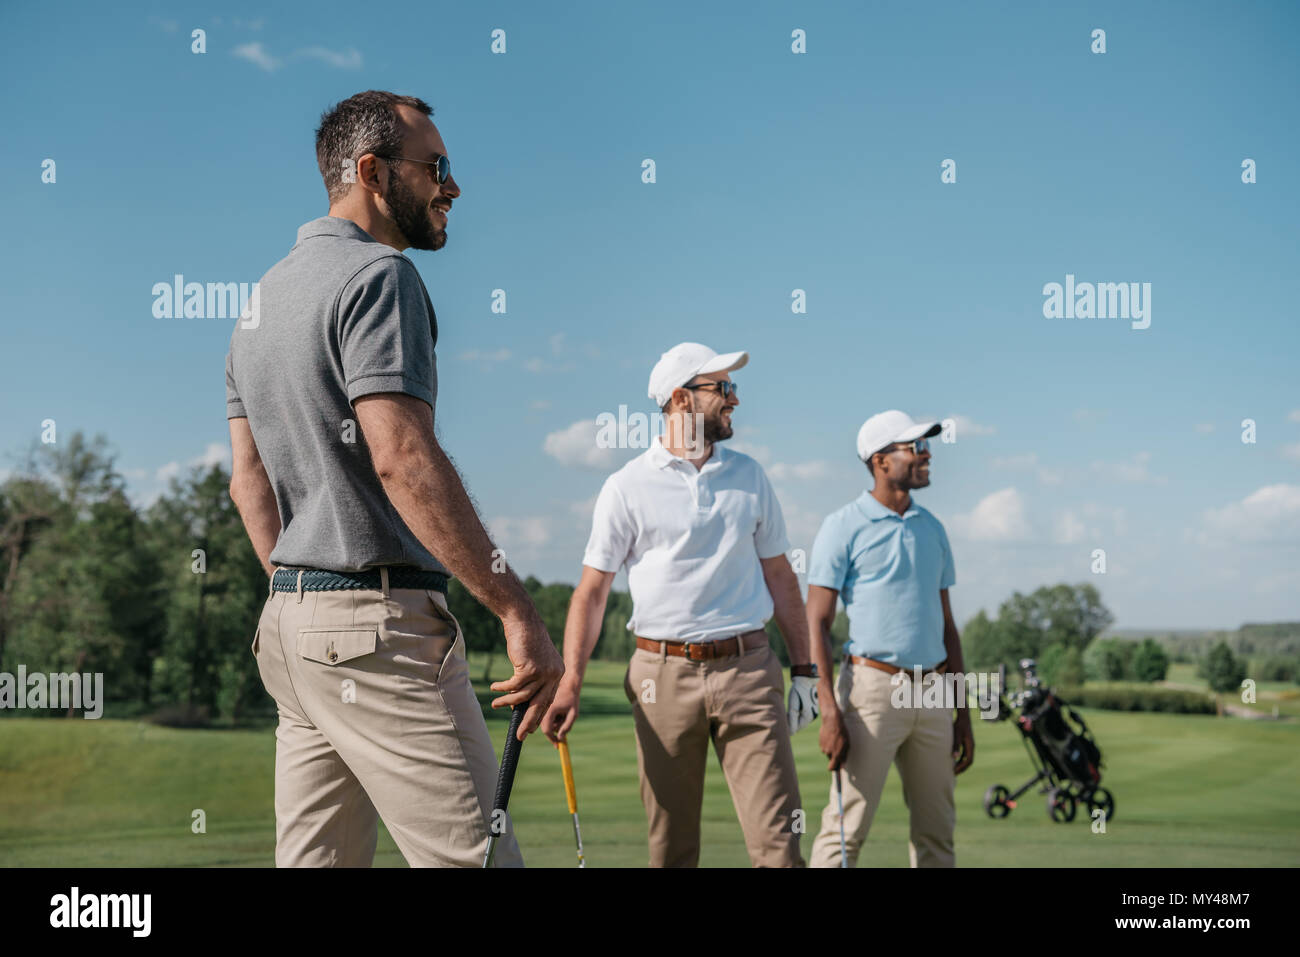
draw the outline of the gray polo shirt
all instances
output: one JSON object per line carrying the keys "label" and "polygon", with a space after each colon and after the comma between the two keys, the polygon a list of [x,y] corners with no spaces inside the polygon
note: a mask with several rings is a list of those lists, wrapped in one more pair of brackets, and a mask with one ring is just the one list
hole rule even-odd
{"label": "gray polo shirt", "polygon": [[376,474],[351,402],[373,393],[406,393],[436,407],[436,317],[421,277],[410,260],[345,218],[325,216],[301,226],[293,249],[260,279],[257,324],[236,322],[226,362],[227,418],[246,417],[275,495],[282,528],[270,558],[272,564],[348,571],[398,563],[446,573],[445,569],[415,537],[389,501]]}

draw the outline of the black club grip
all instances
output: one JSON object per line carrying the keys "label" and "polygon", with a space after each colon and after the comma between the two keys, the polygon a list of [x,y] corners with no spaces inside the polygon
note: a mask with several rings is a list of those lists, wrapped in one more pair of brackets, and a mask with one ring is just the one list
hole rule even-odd
{"label": "black club grip", "polygon": [[522,721],[527,707],[526,703],[514,705],[510,718],[508,735],[503,752],[494,801],[494,810],[506,811],[523,743],[517,739],[517,733]]}

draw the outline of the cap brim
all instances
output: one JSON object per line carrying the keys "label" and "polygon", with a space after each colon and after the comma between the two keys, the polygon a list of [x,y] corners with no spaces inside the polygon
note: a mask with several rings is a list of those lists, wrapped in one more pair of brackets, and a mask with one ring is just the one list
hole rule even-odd
{"label": "cap brim", "polygon": [[907,442],[924,437],[928,438],[938,434],[943,430],[940,422],[933,422],[931,423],[921,423],[910,429],[906,430],[893,441],[896,442]]}
{"label": "cap brim", "polygon": [[746,365],[749,360],[748,352],[740,351],[716,356],[698,370],[697,375],[734,371]]}

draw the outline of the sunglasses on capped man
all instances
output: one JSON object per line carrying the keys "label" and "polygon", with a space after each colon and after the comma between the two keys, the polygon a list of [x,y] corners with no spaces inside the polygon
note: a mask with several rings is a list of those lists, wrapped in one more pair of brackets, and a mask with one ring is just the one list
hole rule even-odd
{"label": "sunglasses on capped man", "polygon": [[708,382],[691,385],[686,385],[682,388],[693,390],[705,389],[707,391],[714,391],[718,392],[724,401],[730,396],[737,394],[737,384],[732,381],[719,381],[717,382]]}
{"label": "sunglasses on capped man", "polygon": [[438,184],[445,184],[450,175],[450,160],[445,154],[434,154],[436,159],[432,161],[427,161],[397,156],[387,156],[375,154],[380,158],[392,161],[405,161],[436,167],[435,177]]}

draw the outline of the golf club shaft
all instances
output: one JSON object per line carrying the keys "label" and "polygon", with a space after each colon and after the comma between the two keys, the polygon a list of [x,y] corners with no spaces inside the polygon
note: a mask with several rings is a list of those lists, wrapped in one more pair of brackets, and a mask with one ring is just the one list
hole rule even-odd
{"label": "golf club shaft", "polygon": [[576,786],[574,780],[569,750],[566,740],[562,740],[558,743],[567,802],[573,821],[579,867],[585,867],[585,863],[580,832],[576,795]]}
{"label": "golf club shaft", "polygon": [[837,768],[834,773],[837,793],[839,818],[841,854],[841,868],[847,868],[847,856],[845,830],[841,769]]}
{"label": "golf club shaft", "polygon": [[491,866],[497,840],[501,833],[505,832],[508,820],[507,808],[522,746],[522,742],[518,740],[517,733],[524,716],[527,703],[514,705],[510,718],[508,734],[503,751],[494,800],[492,819],[489,825],[490,832],[483,864],[484,869]]}

